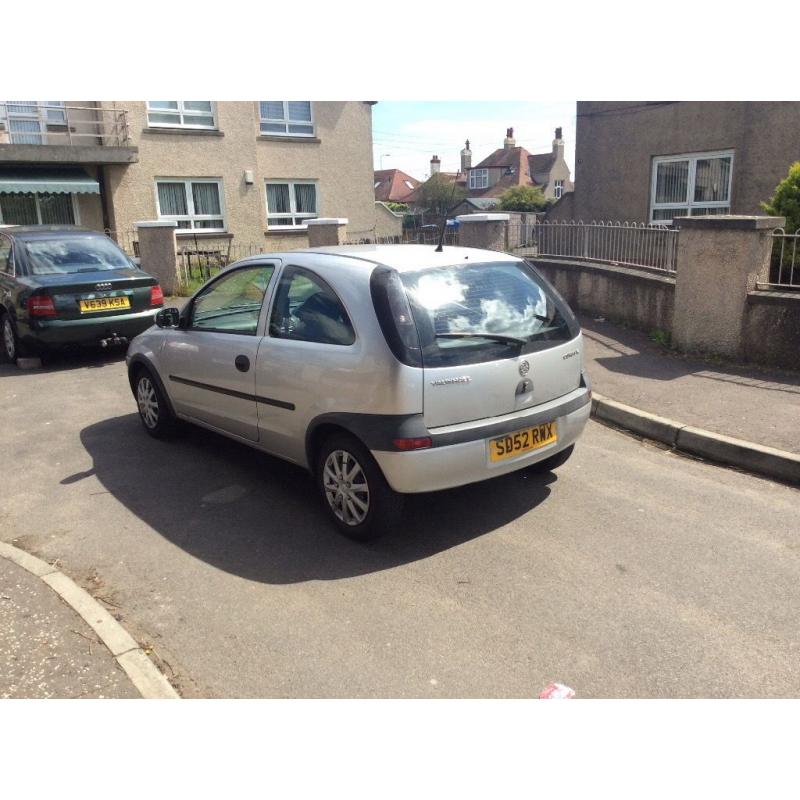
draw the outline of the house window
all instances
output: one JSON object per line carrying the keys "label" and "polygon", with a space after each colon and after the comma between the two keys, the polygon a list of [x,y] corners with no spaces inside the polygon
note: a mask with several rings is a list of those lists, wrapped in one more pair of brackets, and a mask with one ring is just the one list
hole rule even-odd
{"label": "house window", "polygon": [[730,212],[730,195],[732,175],[733,151],[727,151],[654,158],[651,185],[651,223],[671,224],[674,217],[716,214],[726,214]]}
{"label": "house window", "polygon": [[318,193],[316,181],[283,181],[267,180],[266,188],[268,228],[275,229],[305,227],[307,220],[318,216]]}
{"label": "house window", "polygon": [[159,127],[201,129],[215,129],[216,125],[214,105],[211,101],[148,101],[147,105],[148,113],[148,124],[152,127]]}
{"label": "house window", "polygon": [[221,181],[214,179],[201,179],[161,179],[156,181],[157,210],[160,219],[175,220],[179,229],[186,229],[221,232],[226,230],[224,209],[222,201]]}
{"label": "house window", "polygon": [[48,125],[61,126],[66,124],[66,111],[63,101],[5,101],[0,103],[0,121],[5,121],[8,129],[10,144],[47,144]]}
{"label": "house window", "polygon": [[556,199],[560,199],[563,193],[564,180],[555,180],[554,189],[554,195]]}
{"label": "house window", "polygon": [[11,225],[34,225],[45,224],[70,225],[79,223],[79,217],[75,200],[75,195],[67,193],[9,193],[0,195],[0,223]]}
{"label": "house window", "polygon": [[406,180],[404,182],[406,186],[409,190],[414,190],[415,187],[414,186],[410,181]]}
{"label": "house window", "polygon": [[470,171],[469,182],[469,189],[483,189],[488,187],[489,181],[488,175],[489,170],[485,168],[481,169],[473,169]]}
{"label": "house window", "polygon": [[259,101],[260,132],[265,135],[308,136],[314,136],[314,127],[312,113],[312,106],[310,101]]}

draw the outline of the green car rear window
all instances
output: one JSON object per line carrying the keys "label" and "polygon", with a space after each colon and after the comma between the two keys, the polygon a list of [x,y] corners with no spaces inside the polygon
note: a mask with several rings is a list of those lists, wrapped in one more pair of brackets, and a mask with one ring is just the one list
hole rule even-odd
{"label": "green car rear window", "polygon": [[30,271],[33,275],[66,274],[130,268],[132,264],[121,250],[109,239],[99,236],[71,237],[40,239],[23,242]]}

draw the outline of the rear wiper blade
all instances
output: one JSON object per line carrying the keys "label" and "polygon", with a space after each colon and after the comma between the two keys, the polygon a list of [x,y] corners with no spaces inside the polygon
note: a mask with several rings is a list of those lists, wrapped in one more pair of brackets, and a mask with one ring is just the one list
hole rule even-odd
{"label": "rear wiper blade", "polygon": [[461,332],[457,333],[436,333],[435,338],[450,338],[454,339],[465,338],[481,338],[511,344],[515,344],[524,345],[528,343],[528,340],[522,338],[506,335],[489,333],[475,332]]}

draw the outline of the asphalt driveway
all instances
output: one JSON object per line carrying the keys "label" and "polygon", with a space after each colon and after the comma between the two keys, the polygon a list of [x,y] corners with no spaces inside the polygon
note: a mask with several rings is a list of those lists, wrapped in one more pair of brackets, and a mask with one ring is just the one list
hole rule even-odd
{"label": "asphalt driveway", "polygon": [[303,471],[206,431],[190,429],[172,443],[153,441],[141,430],[120,354],[88,354],[56,360],[37,372],[0,366],[4,468],[0,491],[0,537],[51,561],[111,607],[139,642],[148,644],[167,675],[186,696],[269,697],[534,697],[551,680],[569,684],[579,697],[800,696],[798,603],[800,602],[800,491],[684,458],[591,422],[571,461],[555,475],[514,474],[483,484],[411,499],[403,534],[364,547],[335,535],[316,506],[311,481]]}

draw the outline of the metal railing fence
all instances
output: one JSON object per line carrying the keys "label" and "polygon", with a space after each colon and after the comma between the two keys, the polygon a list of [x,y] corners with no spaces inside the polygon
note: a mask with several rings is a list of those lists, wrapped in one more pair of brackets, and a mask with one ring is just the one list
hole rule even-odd
{"label": "metal railing fence", "polygon": [[187,285],[193,281],[202,280],[207,280],[222,269],[235,262],[246,257],[267,253],[267,248],[264,243],[235,243],[229,240],[223,243],[216,243],[212,241],[205,243],[200,242],[182,243],[179,239],[177,250],[177,264],[180,278]]}
{"label": "metal railing fence", "polygon": [[759,288],[774,289],[800,289],[800,253],[798,253],[798,245],[800,238],[800,229],[796,230],[793,234],[785,232],[784,228],[777,228],[772,232],[773,242],[769,274],[769,280],[765,283],[759,283]]}
{"label": "metal railing fence", "polygon": [[[373,231],[360,231],[352,232],[348,231],[345,243],[349,245],[362,244],[438,244],[441,230],[439,226],[424,226],[426,227],[404,229],[400,235],[380,236]],[[457,245],[457,232],[449,228],[445,235],[445,244],[452,245]]]}
{"label": "metal railing fence", "polygon": [[137,235],[135,230],[122,230],[104,229],[104,233],[110,238],[129,256],[134,258],[139,256],[139,252]]}
{"label": "metal railing fence", "polygon": [[679,228],[641,223],[593,221],[587,224],[582,221],[532,221],[508,225],[508,250],[523,255],[542,257],[562,257],[601,262],[616,265],[644,268],[674,274],[677,266],[677,247]]}
{"label": "metal railing fence", "polygon": [[33,101],[0,101],[0,143],[44,145],[86,145],[123,146],[129,143],[130,137],[126,110],[91,106],[68,106],[61,104],[50,104]]}

